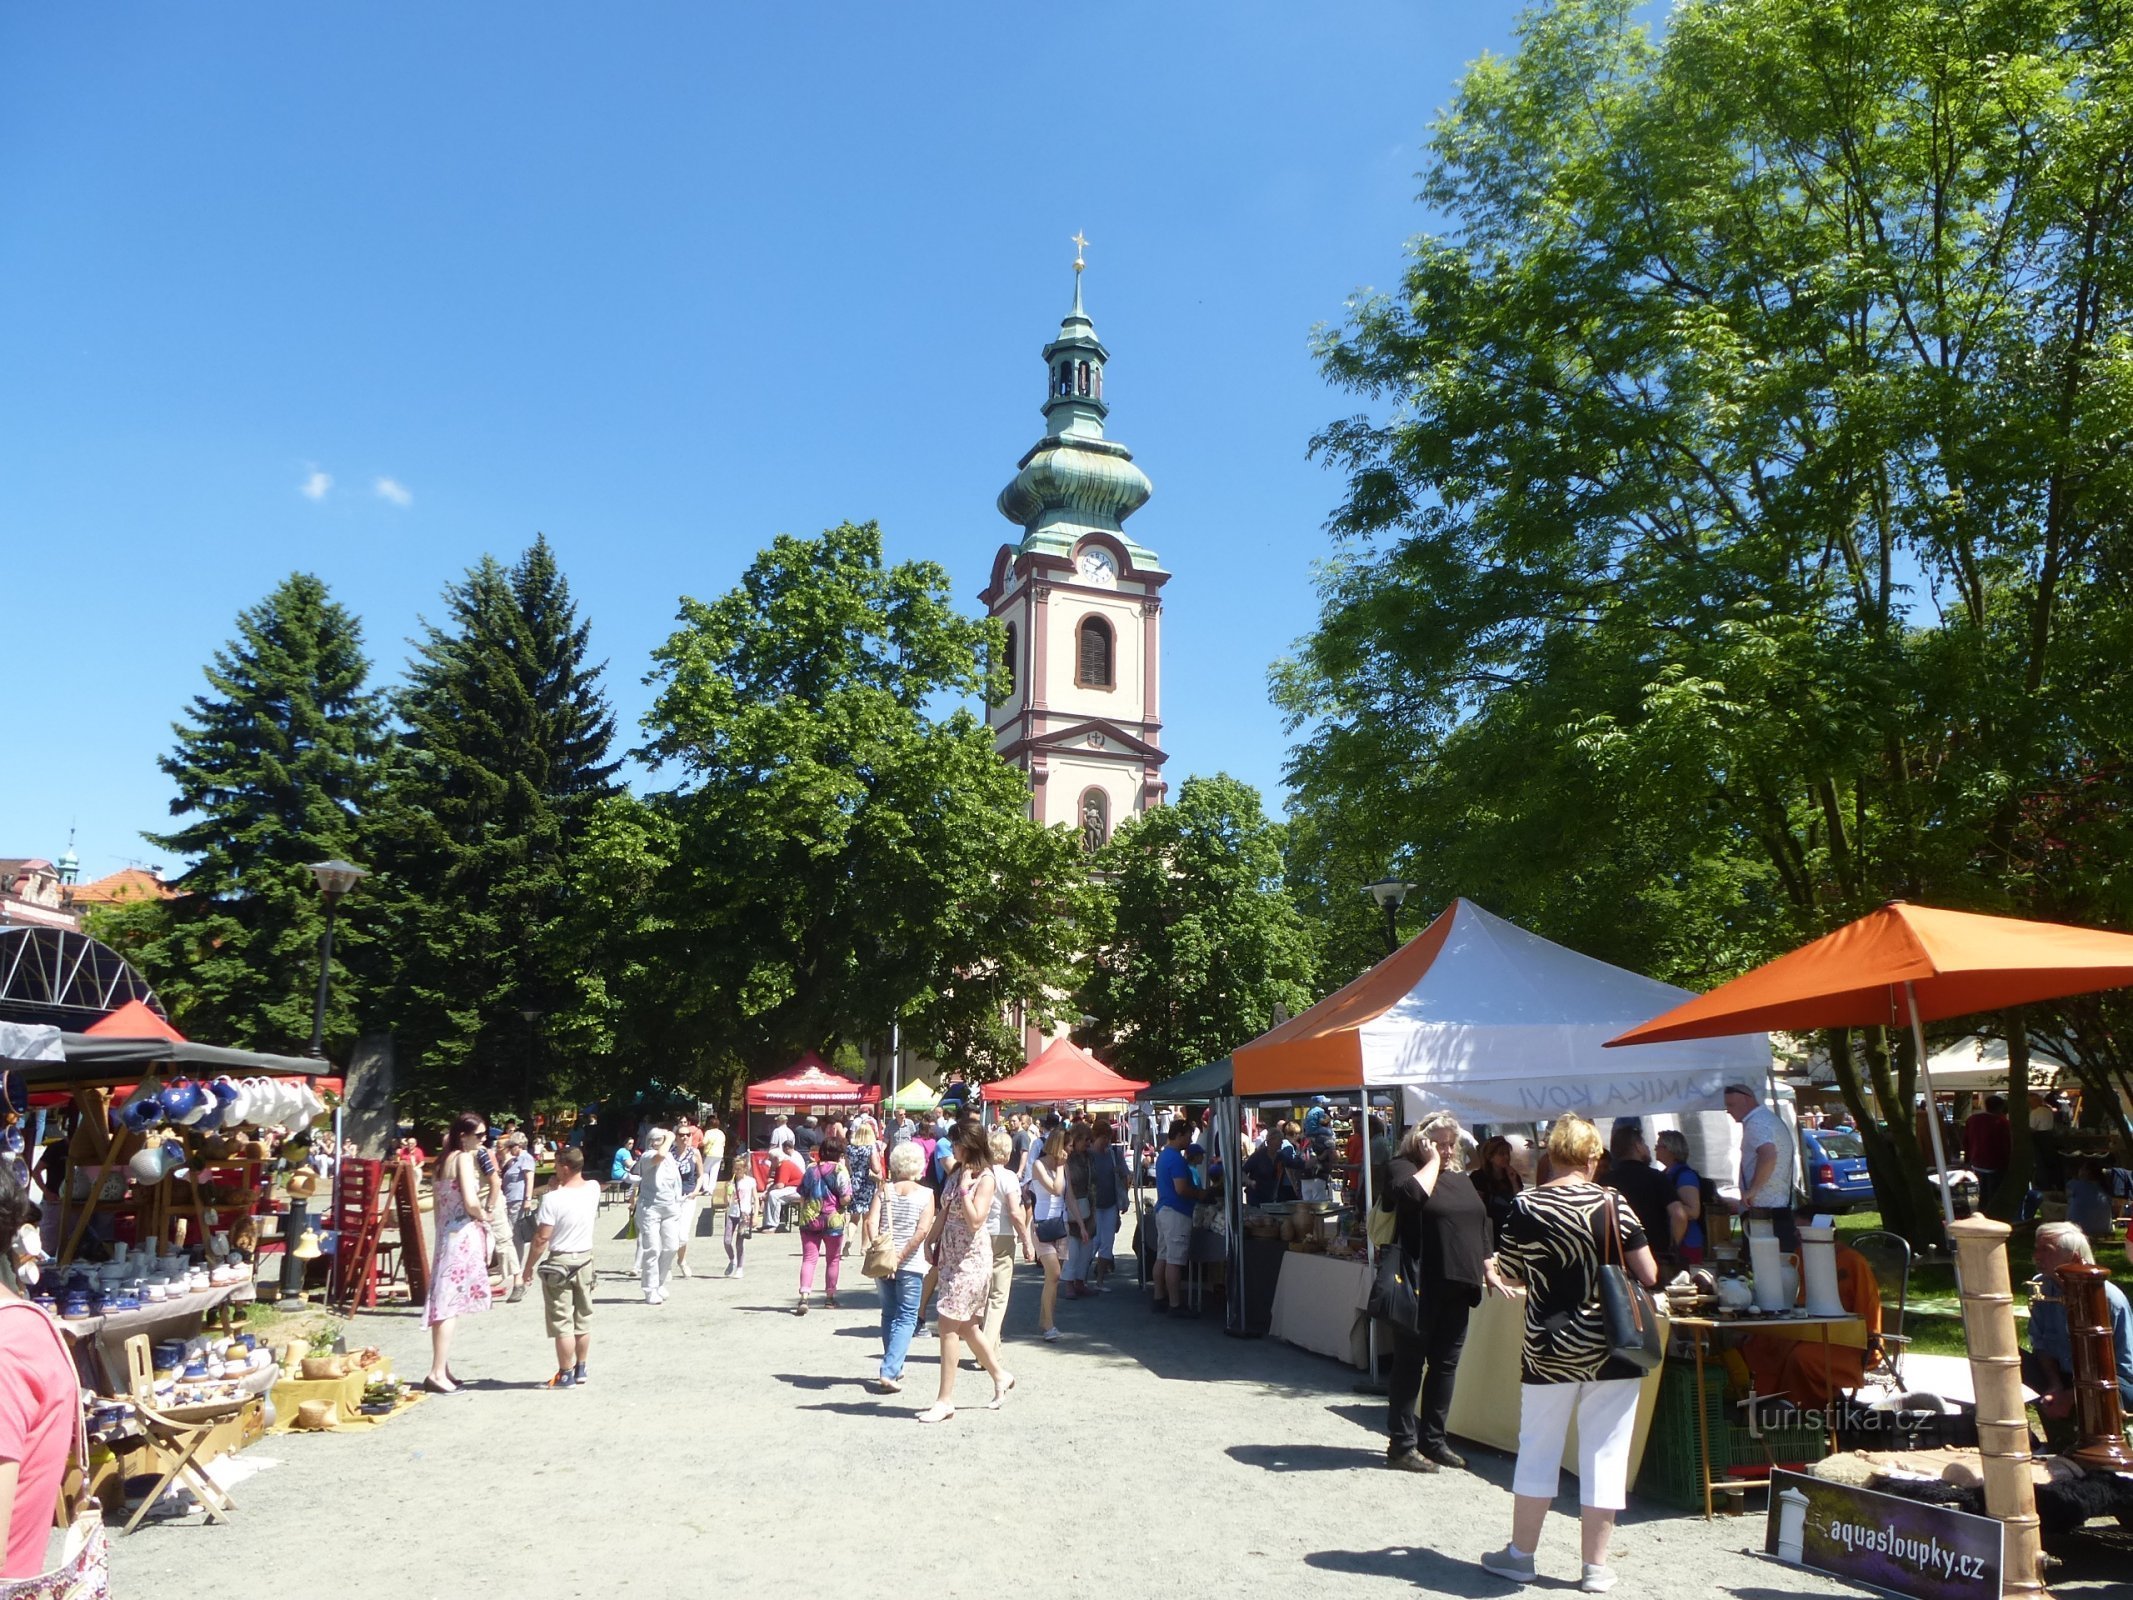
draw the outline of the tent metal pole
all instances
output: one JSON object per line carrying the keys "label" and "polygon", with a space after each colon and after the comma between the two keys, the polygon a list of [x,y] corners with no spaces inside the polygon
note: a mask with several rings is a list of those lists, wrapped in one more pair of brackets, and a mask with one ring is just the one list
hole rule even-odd
{"label": "tent metal pole", "polygon": [[[1359,1142],[1363,1197],[1363,1229],[1366,1242],[1367,1284],[1374,1284],[1377,1262],[1377,1248],[1369,1235],[1369,1223],[1374,1203],[1369,1122],[1370,1117],[1369,1090],[1366,1084],[1359,1091],[1360,1112],[1357,1133]],[[1369,1378],[1374,1387],[1378,1380],[1378,1364],[1376,1344],[1375,1319],[1368,1315],[1366,1302],[1366,1339]]]}
{"label": "tent metal pole", "polygon": [[1924,1094],[1930,1141],[1940,1182],[1940,1194],[1944,1225],[1955,1223],[1948,1167],[1925,1041],[1913,983],[1906,981],[1904,988],[1920,1078]]}

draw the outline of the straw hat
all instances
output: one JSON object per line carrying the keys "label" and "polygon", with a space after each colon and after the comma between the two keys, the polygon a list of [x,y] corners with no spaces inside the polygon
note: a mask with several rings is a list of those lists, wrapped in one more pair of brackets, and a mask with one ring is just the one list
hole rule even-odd
{"label": "straw hat", "polygon": [[299,1403],[297,1416],[293,1424],[294,1428],[305,1431],[331,1431],[338,1427],[337,1403],[330,1400],[310,1400]]}

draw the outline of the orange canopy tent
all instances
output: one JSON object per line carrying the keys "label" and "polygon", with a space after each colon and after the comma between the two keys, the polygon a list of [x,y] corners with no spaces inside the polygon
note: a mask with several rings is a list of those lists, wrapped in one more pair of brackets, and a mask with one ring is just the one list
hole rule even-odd
{"label": "orange canopy tent", "polygon": [[1145,1081],[1125,1078],[1064,1037],[1054,1042],[1021,1072],[980,1086],[981,1097],[989,1103],[1036,1103],[1050,1101],[1127,1100],[1150,1085]]}
{"label": "orange canopy tent", "polygon": [[748,1085],[744,1098],[748,1109],[791,1109],[811,1105],[855,1105],[876,1103],[883,1093],[879,1085],[863,1083],[831,1069],[814,1051],[805,1052],[790,1071],[780,1077]]}
{"label": "orange canopy tent", "polygon": [[[1897,901],[1607,1041],[1612,1046],[1651,1044],[1764,1030],[1911,1025],[1925,1093],[1934,1093],[1922,1022],[2133,984],[2133,935],[1912,905]],[[1944,1214],[1953,1221],[1938,1117],[1927,1119],[1940,1175]]]}

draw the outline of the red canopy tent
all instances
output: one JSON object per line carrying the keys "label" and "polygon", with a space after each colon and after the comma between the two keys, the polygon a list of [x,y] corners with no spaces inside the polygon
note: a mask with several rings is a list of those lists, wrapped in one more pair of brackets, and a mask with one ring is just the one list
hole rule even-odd
{"label": "red canopy tent", "polygon": [[1050,1101],[1128,1100],[1150,1084],[1117,1074],[1066,1038],[1055,1041],[1021,1072],[981,1086],[981,1098],[992,1103],[1034,1103]]}
{"label": "red canopy tent", "polygon": [[138,999],[133,999],[83,1030],[86,1035],[120,1038],[157,1038],[182,1043],[186,1037],[164,1018]]}
{"label": "red canopy tent", "polygon": [[795,1109],[806,1106],[875,1105],[883,1094],[878,1084],[864,1084],[833,1070],[816,1054],[809,1050],[782,1076],[747,1086],[744,1103],[750,1110]]}

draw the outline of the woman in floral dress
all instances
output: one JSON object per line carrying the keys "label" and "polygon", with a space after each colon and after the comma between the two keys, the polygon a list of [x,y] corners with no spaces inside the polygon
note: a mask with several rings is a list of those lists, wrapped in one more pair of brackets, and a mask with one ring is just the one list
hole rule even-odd
{"label": "woman in floral dress", "polygon": [[491,1302],[488,1266],[492,1249],[476,1156],[487,1131],[484,1118],[465,1112],[453,1122],[433,1185],[436,1235],[424,1316],[432,1338],[432,1365],[422,1387],[432,1393],[450,1393],[462,1385],[449,1370],[448,1355],[458,1317],[487,1310]]}
{"label": "woman in floral dress", "polygon": [[982,1326],[991,1286],[993,1254],[988,1224],[997,1177],[987,1131],[974,1119],[963,1124],[955,1137],[956,1164],[945,1181],[931,1254],[939,1277],[936,1312],[940,1341],[939,1386],[936,1403],[917,1417],[923,1423],[941,1423],[955,1416],[954,1394],[960,1342],[967,1342],[981,1367],[993,1380],[994,1392],[987,1409],[998,1409],[1017,1384],[1014,1375],[1003,1370]]}

